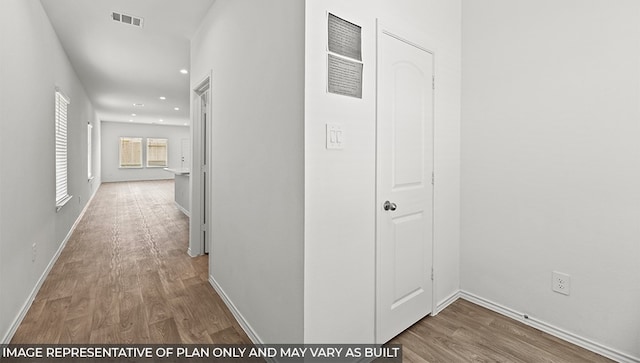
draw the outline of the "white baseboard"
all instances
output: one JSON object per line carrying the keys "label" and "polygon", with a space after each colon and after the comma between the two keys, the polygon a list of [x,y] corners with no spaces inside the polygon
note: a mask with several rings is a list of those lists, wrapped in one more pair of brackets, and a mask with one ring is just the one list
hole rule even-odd
{"label": "white baseboard", "polygon": [[99,188],[96,188],[81,212],[50,261],[31,292],[29,296],[23,305],[18,315],[11,324],[10,328],[0,342],[0,344],[9,344],[15,333],[27,314],[36,296],[51,270],[55,264],[77,226],[83,217],[96,194]]}
{"label": "white baseboard", "polygon": [[525,314],[505,306],[464,291],[460,291],[459,296],[461,298],[510,318],[571,343],[621,363],[640,363],[640,358],[623,353],[599,343],[590,340],[530,316],[525,317]]}
{"label": "white baseboard", "polygon": [[188,217],[190,217],[190,212],[186,210],[186,209],[176,202],[174,201],[175,206],[183,213]]}
{"label": "white baseboard", "polygon": [[189,247],[187,251],[187,254],[191,257],[197,257],[198,255],[193,253],[191,248]]}
{"label": "white baseboard", "polygon": [[460,298],[461,294],[459,290],[458,290],[445,299],[438,303],[432,314],[433,317],[445,309],[450,305]]}
{"label": "white baseboard", "polygon": [[245,332],[254,344],[258,345],[261,344],[265,344],[262,340],[231,301],[228,296],[216,281],[213,276],[209,275],[209,281],[214,289],[222,299],[226,305],[232,313]]}

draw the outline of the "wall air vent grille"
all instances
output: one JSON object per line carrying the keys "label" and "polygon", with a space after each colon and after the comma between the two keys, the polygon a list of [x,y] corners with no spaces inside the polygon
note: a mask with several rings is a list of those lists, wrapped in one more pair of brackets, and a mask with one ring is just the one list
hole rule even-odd
{"label": "wall air vent grille", "polygon": [[139,17],[132,16],[127,14],[115,12],[111,12],[111,19],[117,22],[126,24],[138,27],[142,27],[143,25],[143,19]]}

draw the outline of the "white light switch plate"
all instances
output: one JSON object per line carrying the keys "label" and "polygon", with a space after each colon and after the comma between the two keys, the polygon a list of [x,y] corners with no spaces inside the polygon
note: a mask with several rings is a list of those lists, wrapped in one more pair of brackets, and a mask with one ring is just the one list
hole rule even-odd
{"label": "white light switch plate", "polygon": [[344,131],[341,124],[331,123],[326,123],[326,149],[343,149],[344,145]]}

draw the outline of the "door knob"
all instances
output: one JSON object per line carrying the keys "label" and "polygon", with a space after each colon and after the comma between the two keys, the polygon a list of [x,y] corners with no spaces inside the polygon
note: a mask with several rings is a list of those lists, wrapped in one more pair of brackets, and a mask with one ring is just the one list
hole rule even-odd
{"label": "door knob", "polygon": [[384,210],[387,211],[394,211],[397,209],[397,205],[396,204],[389,201],[385,201],[385,202],[383,205]]}

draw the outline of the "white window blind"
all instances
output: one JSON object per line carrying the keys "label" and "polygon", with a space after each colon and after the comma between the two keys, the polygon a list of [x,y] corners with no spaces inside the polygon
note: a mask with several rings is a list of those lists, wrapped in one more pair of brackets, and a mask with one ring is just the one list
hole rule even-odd
{"label": "white window blind", "polygon": [[147,138],[147,167],[167,167],[168,165],[167,157],[168,145],[168,140],[160,138]]}
{"label": "white window blind", "polygon": [[88,168],[87,166],[88,174],[88,179],[91,180],[93,176],[92,173],[92,128],[93,128],[91,124],[88,124],[87,131],[87,146],[88,144],[87,152]]}
{"label": "white window blind", "polygon": [[119,164],[120,168],[142,168],[142,138],[130,137],[120,137],[119,153],[120,151],[119,159],[120,163]]}
{"label": "white window blind", "polygon": [[63,93],[57,90],[55,94],[55,163],[56,185],[56,206],[60,208],[71,198],[68,193],[68,166],[67,143],[67,112],[70,101]]}

